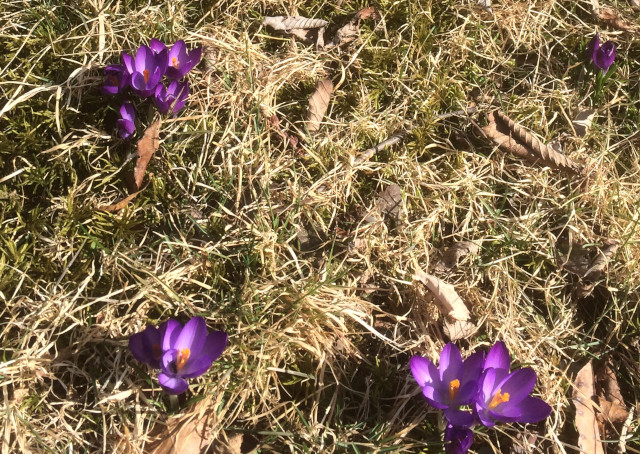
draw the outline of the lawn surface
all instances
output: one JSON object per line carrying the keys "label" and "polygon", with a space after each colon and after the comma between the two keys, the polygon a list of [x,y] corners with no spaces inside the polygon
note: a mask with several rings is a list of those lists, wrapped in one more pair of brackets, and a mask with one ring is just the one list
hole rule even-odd
{"label": "lawn surface", "polygon": [[[426,404],[408,366],[412,354],[436,360],[448,337],[442,315],[413,275],[420,269],[454,285],[478,329],[457,343],[464,357],[504,340],[516,365],[533,368],[539,376],[534,393],[554,409],[543,423],[477,428],[472,452],[578,453],[571,381],[586,362],[611,364],[631,418],[607,434],[609,453],[621,452],[620,429],[628,438],[625,451],[639,453],[640,383],[639,245],[640,159],[639,110],[640,34],[594,16],[592,1],[499,1],[492,12],[465,0],[378,1],[381,19],[363,19],[356,41],[327,51],[261,25],[265,16],[299,15],[340,25],[369,4],[347,0],[337,2],[88,0],[71,2],[5,0],[0,5],[0,335],[1,452],[148,452],[170,424],[195,411],[208,415],[213,445],[244,435],[243,451],[286,453],[444,452],[440,412]],[[204,46],[203,62],[188,75],[192,90],[186,108],[161,124],[159,148],[148,165],[142,191],[123,209],[111,212],[100,209],[131,194],[137,140],[159,114],[139,101],[137,136],[123,142],[115,130],[122,97],[102,95],[103,69],[154,37],[169,43],[184,38],[189,48]],[[209,329],[229,332],[229,344],[222,357],[175,402],[162,393],[155,372],[135,360],[128,349],[128,336],[172,317],[185,321],[196,315],[205,317]],[[586,169],[580,176],[526,161],[500,149],[478,131],[496,107]],[[586,47],[595,33],[617,43],[617,57],[601,87],[585,58]],[[319,81],[329,78],[336,87],[318,133],[307,132],[307,101]],[[462,241],[473,241],[479,249],[452,266],[443,266],[443,252]],[[601,272],[585,284],[591,262],[610,244],[618,245]],[[379,210],[381,194],[398,185],[402,200],[397,210]],[[640,17],[624,0],[604,3],[634,25]],[[358,160],[361,152],[400,132],[404,140]],[[582,136],[572,120],[584,110],[595,110],[594,120]],[[531,435],[535,448],[513,451],[525,435]]]}

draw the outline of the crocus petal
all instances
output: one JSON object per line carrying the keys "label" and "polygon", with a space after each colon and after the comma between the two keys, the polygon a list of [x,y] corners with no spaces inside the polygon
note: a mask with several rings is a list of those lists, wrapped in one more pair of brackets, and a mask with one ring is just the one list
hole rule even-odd
{"label": "crocus petal", "polygon": [[449,408],[444,410],[444,414],[446,418],[449,423],[455,426],[470,427],[473,423],[475,418],[470,412],[457,409],[453,408]]}
{"label": "crocus petal", "polygon": [[483,408],[481,403],[477,401],[476,406],[476,415],[482,424],[487,427],[493,427],[495,424],[494,420],[489,416],[489,411],[485,408]]}
{"label": "crocus petal", "polygon": [[428,359],[418,355],[411,357],[410,363],[410,367],[414,378],[419,385],[419,386],[423,387],[427,384],[441,383],[440,382],[438,374],[438,370],[434,364]]}
{"label": "crocus petal", "polygon": [[150,44],[149,46],[152,51],[157,54],[167,49],[166,45],[159,40],[155,38],[150,39]]}
{"label": "crocus petal", "polygon": [[497,386],[509,375],[508,371],[504,369],[500,369],[490,368],[485,371],[480,379],[481,387],[481,392],[484,400],[491,399],[494,394],[494,390],[497,390]]}
{"label": "crocus petal", "polygon": [[228,334],[223,331],[215,331],[208,334],[204,345],[200,353],[211,357],[211,361],[215,361],[221,356],[227,345],[228,339]]}
{"label": "crocus petal", "polygon": [[193,378],[201,375],[207,371],[211,366],[214,360],[208,355],[201,355],[197,357],[189,360],[178,374],[184,378]]}
{"label": "crocus petal", "polygon": [[519,405],[522,413],[517,422],[524,423],[536,423],[546,418],[550,415],[552,408],[545,402],[540,399],[533,397],[526,397]]}
{"label": "crocus petal", "polygon": [[594,52],[599,49],[600,45],[599,35],[597,32],[596,34],[590,41],[588,45],[587,52],[588,57],[592,60],[594,59]]}
{"label": "crocus petal", "polygon": [[522,409],[517,405],[510,405],[507,403],[505,403],[496,408],[496,410],[488,410],[489,416],[496,421],[505,422],[513,422],[518,421],[522,413]]}
{"label": "crocus petal", "polygon": [[179,377],[175,377],[169,376],[163,373],[159,373],[158,378],[159,382],[163,389],[169,394],[180,394],[184,392],[188,389],[188,382],[184,379]]}
{"label": "crocus petal", "polygon": [[[513,372],[507,377],[496,387],[500,389],[502,394],[507,393],[509,394],[509,399],[508,404],[517,404],[530,394],[535,385],[537,377],[535,372],[530,368],[524,368]],[[506,405],[506,403],[501,405]]]}
{"label": "crocus petal", "polygon": [[466,454],[473,442],[473,433],[470,429],[448,425],[444,432],[445,448],[445,452],[448,454]]}
{"label": "crocus petal", "polygon": [[135,65],[134,58],[129,54],[125,52],[122,52],[122,59],[127,71],[129,74],[133,74],[135,71]]}
{"label": "crocus petal", "polygon": [[448,405],[442,404],[443,400],[441,393],[437,392],[440,391],[432,386],[428,385],[422,388],[423,395],[429,404],[434,407],[440,409],[444,409],[448,408]]}
{"label": "crocus petal", "polygon": [[152,71],[155,67],[155,56],[149,47],[142,45],[138,50],[135,56],[135,67],[138,72],[142,72],[144,70],[148,70]]}
{"label": "crocus petal", "polygon": [[146,82],[142,73],[140,72],[136,72],[131,75],[131,85],[135,91],[136,90],[139,93],[145,90],[146,84]]}
{"label": "crocus petal", "polygon": [[476,381],[471,381],[466,383],[460,387],[457,393],[454,401],[457,406],[469,404],[473,402],[477,394],[478,390],[478,385]]}
{"label": "crocus petal", "polygon": [[121,119],[116,121],[116,124],[118,131],[119,136],[123,139],[129,138],[135,131],[135,125],[132,121],[126,120]]}
{"label": "crocus petal", "polygon": [[165,333],[163,337],[163,342],[162,347],[163,351],[167,351],[175,348],[176,341],[182,329],[182,325],[178,321],[173,319],[169,319],[166,323]]}
{"label": "crocus petal", "polygon": [[155,93],[154,99],[156,106],[160,112],[164,114],[168,112],[169,108],[169,104],[166,99],[167,99],[167,91],[163,84],[158,84],[156,88]]}
{"label": "crocus petal", "polygon": [[125,103],[121,106],[119,111],[122,118],[126,120],[133,121],[134,121],[135,117],[135,111],[133,107],[129,102]]}
{"label": "crocus petal", "polygon": [[159,367],[159,361],[154,356],[153,345],[159,342],[158,330],[152,326],[148,326],[144,331],[132,335],[129,340],[129,348],[134,358],[140,362]]}
{"label": "crocus petal", "polygon": [[459,349],[452,343],[447,343],[441,352],[439,364],[440,378],[443,384],[448,386],[449,382],[455,379],[459,379],[461,367],[462,367],[462,358]]}
{"label": "crocus petal", "polygon": [[171,349],[163,352],[161,360],[161,367],[163,371],[166,375],[175,376],[179,376],[175,368],[179,353],[177,349]]}
{"label": "crocus petal", "polygon": [[470,381],[477,381],[480,376],[482,372],[485,359],[484,352],[476,352],[468,357],[463,364],[463,371],[460,378],[462,385]]}
{"label": "crocus petal", "polygon": [[195,357],[199,354],[206,341],[207,335],[206,321],[201,317],[194,317],[186,323],[176,341],[174,348],[178,350],[189,349],[190,353],[190,356]]}
{"label": "crocus petal", "polygon": [[616,44],[610,41],[608,41],[601,46],[594,54],[594,66],[598,69],[605,71],[607,71],[614,61],[616,53]]}
{"label": "crocus petal", "polygon": [[509,370],[510,366],[510,356],[507,348],[503,341],[499,341],[491,348],[488,354],[484,364],[484,368],[485,370],[489,368],[505,369]]}

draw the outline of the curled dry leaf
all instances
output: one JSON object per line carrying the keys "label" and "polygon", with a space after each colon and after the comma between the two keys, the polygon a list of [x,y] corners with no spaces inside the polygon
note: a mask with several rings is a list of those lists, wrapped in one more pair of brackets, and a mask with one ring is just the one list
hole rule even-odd
{"label": "curled dry leaf", "polygon": [[423,284],[434,294],[436,303],[440,312],[452,322],[459,321],[467,321],[470,317],[470,313],[466,306],[455,290],[454,286],[443,281],[434,276],[428,274],[418,269],[414,276],[414,280]]}
{"label": "curled dry leaf", "polygon": [[360,27],[361,20],[366,19],[381,20],[381,15],[375,7],[369,6],[360,10],[344,25],[338,29],[333,37],[329,40],[325,46],[328,49],[350,43],[359,37]]}
{"label": "curled dry leaf", "polygon": [[161,124],[161,120],[157,120],[147,128],[142,138],[138,141],[137,148],[137,159],[134,171],[134,178],[135,184],[138,190],[141,188],[143,178],[145,174],[147,166],[152,156],[157,150],[159,146],[159,132]]}
{"label": "curled dry leaf", "polygon": [[579,299],[587,297],[593,290],[597,282],[602,276],[608,263],[615,254],[619,246],[619,241],[610,239],[604,241],[602,246],[594,251],[591,251],[578,245],[573,246],[566,262],[562,265],[564,269],[580,277],[580,281],[575,290],[575,296]]}
{"label": "curled dry leaf", "polygon": [[491,0],[476,0],[477,4],[483,9],[490,14],[493,15],[492,3]]}
{"label": "curled dry leaf", "polygon": [[123,199],[113,204],[100,206],[97,208],[100,210],[111,212],[119,211],[128,205],[133,199],[139,195],[141,191],[136,191]]}
{"label": "curled dry leaf", "polygon": [[434,270],[441,272],[450,270],[456,267],[460,259],[468,255],[477,255],[481,247],[477,243],[470,241],[463,241],[455,243],[444,250],[441,258],[434,267]]}
{"label": "curled dry leaf", "polygon": [[473,335],[477,330],[477,328],[475,324],[469,321],[457,321],[451,322],[445,319],[443,330],[445,335],[453,342],[458,340],[467,338]]}
{"label": "curled dry leaf", "polygon": [[[600,407],[600,411],[597,416],[600,432],[604,440],[608,438],[608,433],[612,433],[612,436],[617,438],[618,431],[614,428],[620,428],[623,423],[627,420],[629,413],[623,399],[618,382],[617,377],[608,363],[605,363],[596,370],[596,389],[598,396],[598,400]],[[614,430],[610,430],[613,426]]]}
{"label": "curled dry leaf", "polygon": [[596,109],[586,109],[582,110],[579,110],[576,115],[572,122],[573,127],[578,138],[579,137],[583,137],[587,134],[589,130],[596,113]]}
{"label": "curled dry leaf", "polygon": [[318,82],[316,89],[309,99],[309,105],[306,124],[309,132],[316,132],[320,129],[321,123],[328,108],[334,88],[332,81],[329,79],[325,79]]}
{"label": "curled dry leaf", "polygon": [[202,454],[212,444],[214,435],[213,424],[215,417],[215,412],[212,406],[214,402],[210,399],[203,399],[194,405],[193,410],[177,418],[169,418],[164,429],[159,429],[159,437],[157,441],[149,445],[145,452],[157,454]]}
{"label": "curled dry leaf", "polygon": [[305,30],[310,29],[322,28],[327,26],[328,22],[322,19],[308,18],[297,16],[266,16],[261,25],[268,26],[277,31],[281,31],[289,33],[295,29],[301,29]]}
{"label": "curled dry leaf", "polygon": [[603,444],[600,440],[600,436],[596,419],[595,408],[592,399],[594,396],[594,380],[592,363],[590,360],[578,373],[573,384],[574,386],[572,398],[574,404],[576,408],[576,418],[575,423],[579,434],[578,445],[582,452],[586,454],[604,454]]}
{"label": "curled dry leaf", "polygon": [[636,27],[621,16],[619,12],[612,8],[606,8],[595,10],[595,14],[598,20],[604,24],[610,27],[623,31],[633,33],[631,32],[636,32]]}
{"label": "curled dry leaf", "polygon": [[481,132],[489,138],[502,149],[515,155],[533,162],[539,161],[548,166],[576,174],[582,174],[583,168],[572,160],[550,148],[539,140],[523,127],[511,119],[499,110],[496,110],[488,115],[489,124],[481,128]]}

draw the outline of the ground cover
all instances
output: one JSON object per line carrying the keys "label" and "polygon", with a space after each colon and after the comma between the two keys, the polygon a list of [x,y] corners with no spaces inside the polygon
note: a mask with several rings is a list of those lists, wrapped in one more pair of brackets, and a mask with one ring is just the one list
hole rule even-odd
{"label": "ground cover", "polygon": [[[157,3],[100,0],[68,2],[4,1],[0,6],[0,251],[2,439],[2,452],[157,452],[169,428],[186,426],[189,417],[207,421],[204,440],[220,452],[444,452],[442,414],[426,403],[408,365],[413,354],[435,359],[454,334],[429,290],[413,277],[420,270],[451,284],[467,308],[472,329],[455,342],[465,357],[503,340],[517,366],[534,368],[538,379],[534,394],[552,406],[552,416],[535,425],[503,425],[475,430],[474,452],[579,452],[573,382],[582,366],[609,364],[631,417],[603,431],[607,452],[638,452],[639,352],[638,276],[639,71],[638,14],[625,2],[499,2],[489,8],[467,1],[294,2],[185,0]],[[119,139],[116,126],[122,98],[101,94],[105,67],[153,39],[203,47],[203,61],[187,76],[192,90],[184,110],[161,122],[158,149],[151,157],[138,195],[118,209],[105,209],[138,190],[132,178],[137,142],[159,114],[152,107],[138,112],[138,130],[130,140]],[[225,353],[175,401],[162,392],[154,372],[131,356],[128,337],[171,317],[183,321],[202,315],[210,330],[224,330],[230,335]],[[570,173],[540,159],[533,163],[507,152],[486,136],[487,115],[497,109],[581,167]],[[325,48],[262,24],[266,16],[297,16],[327,20]],[[605,81],[584,58],[595,33],[617,44],[615,61]],[[368,5],[377,9],[360,20],[353,41],[332,45],[336,30]],[[320,81],[330,81],[310,116],[307,110]],[[393,145],[371,149],[391,136]],[[244,443],[234,451],[225,442]],[[592,112],[591,121],[574,121]]]}

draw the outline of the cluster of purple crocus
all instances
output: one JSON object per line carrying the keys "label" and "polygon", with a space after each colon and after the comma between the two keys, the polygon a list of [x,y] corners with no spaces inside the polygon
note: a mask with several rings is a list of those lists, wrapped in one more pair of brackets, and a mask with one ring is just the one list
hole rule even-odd
{"label": "cluster of purple crocus", "polygon": [[587,56],[591,61],[596,70],[601,70],[604,75],[614,62],[616,54],[616,45],[613,41],[608,41],[601,45],[600,42],[600,37],[598,33],[596,34],[589,43],[587,51]]}
{"label": "cluster of purple crocus", "polygon": [[441,352],[438,368],[428,359],[421,356],[412,356],[410,363],[411,370],[415,379],[422,388],[423,394],[429,404],[436,408],[443,410],[447,425],[444,435],[446,453],[465,454],[473,442],[472,427],[479,423],[488,427],[494,426],[496,422],[536,423],[548,417],[551,412],[551,407],[540,399],[529,396],[535,385],[537,378],[536,373],[529,367],[510,372],[510,356],[504,342],[497,342],[490,350],[486,358],[484,352],[476,352],[463,361],[459,350],[453,343],[448,343]]}
{"label": "cluster of purple crocus", "polygon": [[202,317],[194,317],[184,325],[174,319],[170,319],[157,327],[149,325],[144,331],[130,336],[129,347],[135,359],[150,366],[155,369],[160,369],[158,379],[162,388],[169,394],[180,394],[186,391],[189,385],[186,379],[198,377],[207,371],[214,361],[220,357],[226,346],[228,338],[227,332],[219,331],[208,333],[205,321]]}
{"label": "cluster of purple crocus", "polygon": [[[149,46],[144,45],[139,48],[134,56],[123,51],[122,56],[122,64],[109,65],[104,69],[105,79],[102,92],[110,95],[123,94],[130,88],[135,95],[144,98],[153,97],[157,109],[164,114],[174,115],[184,107],[189,93],[189,82],[183,79],[189,71],[199,63],[202,55],[202,48],[198,48],[188,51],[185,43],[182,39],[172,45],[170,50],[162,41],[152,38]],[[125,139],[131,136],[135,130],[135,112],[131,102],[125,102],[120,109],[121,118],[117,122],[118,132],[121,138]],[[167,87],[162,81],[164,76],[167,80]]]}

